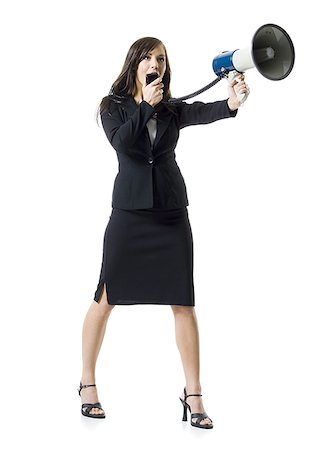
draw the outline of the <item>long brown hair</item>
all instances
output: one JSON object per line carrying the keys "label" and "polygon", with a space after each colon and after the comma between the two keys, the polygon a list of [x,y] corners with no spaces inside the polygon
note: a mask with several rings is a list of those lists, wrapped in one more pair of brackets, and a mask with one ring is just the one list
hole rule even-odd
{"label": "long brown hair", "polygon": [[146,55],[160,45],[164,46],[164,50],[166,59],[166,69],[162,81],[164,85],[164,94],[163,99],[167,100],[171,97],[170,88],[171,71],[166,49],[163,43],[159,39],[152,37],[146,37],[139,39],[133,43],[128,52],[121,72],[113,84],[110,90],[109,95],[103,98],[98,108],[97,115],[108,109],[111,100],[120,101],[123,97],[134,94],[136,82],[136,76],[139,63],[144,59]]}

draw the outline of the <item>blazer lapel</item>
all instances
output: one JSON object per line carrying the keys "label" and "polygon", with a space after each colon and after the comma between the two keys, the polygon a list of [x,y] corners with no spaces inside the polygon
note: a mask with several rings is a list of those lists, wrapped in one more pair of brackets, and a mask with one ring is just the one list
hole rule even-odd
{"label": "blazer lapel", "polygon": [[154,147],[158,147],[157,146],[165,131],[167,127],[169,122],[169,118],[168,117],[164,117],[160,116],[162,117],[157,117],[157,131],[154,143]]}
{"label": "blazer lapel", "polygon": [[155,140],[154,145],[156,148],[162,138],[163,135],[167,128],[168,128],[169,124],[173,117],[173,113],[169,112],[169,111],[165,109],[161,111],[163,112],[158,113],[157,118],[157,131]]}
{"label": "blazer lapel", "polygon": [[[161,110],[161,111],[157,113],[157,131],[153,147],[153,151],[159,143],[173,116],[173,113],[169,112],[166,108]],[[138,106],[134,100],[132,96],[128,96],[125,103],[126,109],[129,117],[134,113]],[[146,128],[146,136],[149,136],[147,130]]]}

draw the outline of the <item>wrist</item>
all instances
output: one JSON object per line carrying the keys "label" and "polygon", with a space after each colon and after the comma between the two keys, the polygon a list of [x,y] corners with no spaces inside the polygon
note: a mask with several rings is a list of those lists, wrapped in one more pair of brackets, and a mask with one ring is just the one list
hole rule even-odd
{"label": "wrist", "polygon": [[152,107],[154,107],[154,105],[152,101],[150,100],[144,99],[143,97],[142,101],[144,101],[150,105]]}
{"label": "wrist", "polygon": [[234,99],[230,97],[227,101],[228,106],[230,111],[234,111],[238,109],[239,105],[239,103],[237,99]]}
{"label": "wrist", "polygon": [[153,105],[152,105],[148,102],[146,100],[142,100],[140,104],[141,105],[143,105],[143,108],[148,111],[154,114],[155,113],[155,109]]}

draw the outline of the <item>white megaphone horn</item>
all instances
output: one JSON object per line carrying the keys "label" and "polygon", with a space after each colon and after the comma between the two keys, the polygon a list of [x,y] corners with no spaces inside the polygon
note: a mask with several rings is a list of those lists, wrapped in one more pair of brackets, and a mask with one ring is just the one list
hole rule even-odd
{"label": "white megaphone horn", "polygon": [[[274,24],[267,24],[260,27],[255,33],[252,39],[252,43],[250,47],[243,49],[239,49],[232,51],[223,52],[215,57],[213,61],[213,69],[216,75],[220,77],[226,76],[230,81],[235,78],[238,74],[255,67],[265,78],[275,81],[283,79],[288,76],[293,67],[295,56],[294,47],[291,39],[285,30],[279,26]],[[237,94],[239,100],[241,104],[246,100],[247,94]]]}
{"label": "white megaphone horn", "polygon": [[[293,67],[295,55],[293,43],[285,30],[279,26],[274,24],[267,24],[260,27],[255,33],[253,37],[251,46],[248,48],[231,51],[222,52],[213,59],[213,69],[218,78],[199,90],[191,94],[178,98],[169,98],[168,103],[176,103],[196,96],[212,87],[224,77],[230,81],[248,69],[255,67],[264,77],[274,81],[283,79],[289,75]],[[246,100],[248,94],[237,94],[240,104]]]}

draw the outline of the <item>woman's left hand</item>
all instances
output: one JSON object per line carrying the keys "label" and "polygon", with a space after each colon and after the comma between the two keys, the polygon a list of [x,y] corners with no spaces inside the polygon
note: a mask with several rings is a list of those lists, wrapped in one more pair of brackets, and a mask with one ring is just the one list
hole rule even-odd
{"label": "woman's left hand", "polygon": [[243,73],[239,73],[236,77],[236,78],[229,82],[228,85],[228,92],[229,96],[228,103],[229,109],[233,111],[234,110],[238,109],[241,104],[240,100],[238,99],[237,94],[244,94],[248,96],[250,92],[249,88],[245,81],[245,77]]}

